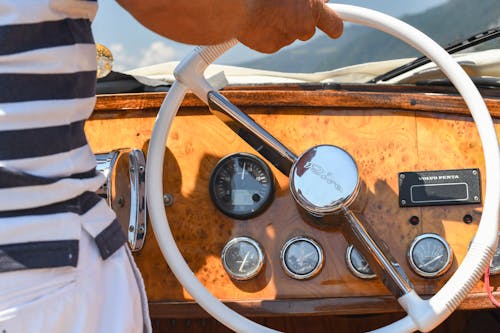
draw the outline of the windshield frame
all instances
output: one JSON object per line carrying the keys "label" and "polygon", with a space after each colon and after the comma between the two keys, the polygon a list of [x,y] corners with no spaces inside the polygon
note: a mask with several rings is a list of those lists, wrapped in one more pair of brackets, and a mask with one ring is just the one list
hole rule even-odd
{"label": "windshield frame", "polygon": [[[458,52],[486,42],[493,39],[500,37],[500,25],[482,32],[477,33],[462,40],[450,44],[444,48],[450,55]],[[389,71],[374,78],[366,83],[374,83],[387,81],[412,70],[431,62],[431,60],[426,56],[422,56],[408,63]]]}

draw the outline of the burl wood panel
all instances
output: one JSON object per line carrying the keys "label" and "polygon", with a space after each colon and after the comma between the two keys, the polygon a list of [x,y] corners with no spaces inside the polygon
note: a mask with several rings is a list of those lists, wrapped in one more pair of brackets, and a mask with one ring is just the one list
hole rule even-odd
{"label": "burl wood panel", "polygon": [[[256,106],[251,106],[252,92],[229,92],[256,121],[297,154],[316,144],[334,144],[347,150],[357,162],[362,180],[366,185],[366,206],[361,216],[389,246],[394,256],[408,274],[420,294],[433,294],[447,280],[463,258],[480,218],[481,205],[452,206],[428,208],[398,208],[398,172],[409,171],[470,168],[477,167],[484,173],[484,164],[476,130],[471,118],[461,115],[467,112],[457,97],[418,95],[412,97],[426,102],[403,108],[400,94],[378,93],[376,107],[370,108],[368,101],[374,93],[344,94],[321,92],[322,97],[316,92],[299,91],[293,98],[301,103],[269,102],[269,106],[264,105],[266,94],[257,92]],[[303,221],[288,191],[288,179],[273,168],[276,182],[275,200],[262,215],[246,221],[233,220],[215,209],[209,197],[208,184],[211,171],[220,158],[232,152],[256,152],[190,96],[174,123],[167,144],[164,172],[164,192],[173,195],[175,203],[166,209],[170,224],[180,249],[196,276],[218,297],[229,302],[247,301],[250,309],[274,300],[306,299],[311,300],[340,299],[335,308],[325,304],[324,313],[342,313],[342,303],[350,309],[346,313],[357,313],[369,309],[374,313],[399,309],[388,293],[379,280],[362,280],[353,276],[345,265],[345,253],[348,242],[339,230],[318,230]],[[143,96],[123,100],[115,96],[98,98],[97,111],[85,127],[88,139],[95,152],[104,152],[123,147],[141,148],[146,152],[154,120],[154,108],[159,106]],[[145,280],[150,303],[167,303],[191,299],[172,274],[163,259],[150,229],[144,247],[135,257]],[[451,271],[438,279],[419,278],[409,267],[405,256],[412,239],[424,232],[435,232],[445,237],[456,255]],[[296,281],[286,276],[279,264],[281,246],[290,238],[298,235],[313,237],[322,245],[326,259],[320,275],[306,281]],[[250,281],[238,282],[231,280],[222,267],[220,253],[226,242],[235,236],[248,236],[257,240],[265,250],[265,265],[258,277]],[[443,101],[450,101],[459,115],[429,112],[432,106],[442,111],[447,108]],[[303,311],[321,312],[321,300]],[[414,215],[420,217],[421,223],[413,227],[407,220]],[[487,102],[494,110],[500,109],[500,101],[491,99]],[[364,300],[362,305],[349,307],[349,299],[355,302],[356,296]],[[465,214],[474,216],[474,223],[466,224],[462,221]],[[483,298],[473,308],[485,307],[487,300]],[[474,289],[475,294],[483,291],[480,282]],[[500,288],[500,279],[493,279],[494,288]],[[497,118],[495,127],[500,133],[500,124]],[[305,107],[309,100],[315,106]],[[141,112],[136,104],[146,109]],[[336,98],[341,106],[336,108]]]}

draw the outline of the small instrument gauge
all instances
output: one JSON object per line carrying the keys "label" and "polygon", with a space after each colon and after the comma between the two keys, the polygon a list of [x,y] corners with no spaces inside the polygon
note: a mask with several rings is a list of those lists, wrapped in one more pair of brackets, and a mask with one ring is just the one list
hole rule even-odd
{"label": "small instrument gauge", "polygon": [[323,265],[324,258],[323,251],[317,242],[307,237],[300,236],[289,239],[282,248],[280,256],[282,266],[286,274],[295,279],[301,280],[310,278],[316,276],[320,271]]}
{"label": "small instrument gauge", "polygon": [[254,277],[259,273],[263,266],[264,260],[263,252],[258,242],[248,237],[237,237],[229,241],[225,246],[222,251],[221,257],[223,266],[232,279],[239,280],[239,281],[248,280]]}
{"label": "small instrument gauge", "polygon": [[346,252],[346,259],[347,265],[352,274],[360,278],[365,279],[372,279],[376,277],[376,275],[371,268],[368,263],[363,256],[353,245],[348,245]]}
{"label": "small instrument gauge", "polygon": [[422,277],[431,278],[437,277],[445,273],[451,267],[453,256],[452,251],[448,244],[441,236],[431,233],[419,235],[412,243],[408,253],[408,259],[413,270]]}
{"label": "small instrument gauge", "polygon": [[259,214],[269,205],[273,198],[274,194],[274,178],[270,168],[263,160],[254,155],[246,153],[237,153],[225,157],[218,162],[211,175],[209,191],[212,199],[217,208],[227,215],[234,218],[241,219],[245,219],[253,217]]}

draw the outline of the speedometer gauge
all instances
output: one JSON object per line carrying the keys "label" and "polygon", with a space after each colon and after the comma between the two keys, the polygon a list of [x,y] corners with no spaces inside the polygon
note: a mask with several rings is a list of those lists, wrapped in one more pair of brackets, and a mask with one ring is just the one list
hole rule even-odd
{"label": "speedometer gauge", "polygon": [[210,179],[210,194],[215,206],[228,216],[239,219],[246,219],[257,215],[263,211],[269,204],[272,200],[274,191],[274,179],[271,171],[266,163],[256,156],[246,153],[237,153],[225,157],[215,166]]}
{"label": "speedometer gauge", "polygon": [[410,247],[408,254],[410,265],[417,274],[423,277],[429,277],[427,278],[437,277],[445,273],[450,267],[452,263],[453,255],[451,249],[445,240],[440,235],[430,233],[428,234],[423,234],[416,237]]}

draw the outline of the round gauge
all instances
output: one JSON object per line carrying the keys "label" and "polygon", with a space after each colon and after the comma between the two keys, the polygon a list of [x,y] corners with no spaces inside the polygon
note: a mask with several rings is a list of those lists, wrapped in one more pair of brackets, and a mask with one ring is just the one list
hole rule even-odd
{"label": "round gauge", "polygon": [[300,280],[310,278],[318,274],[322,267],[324,258],[322,249],[315,241],[309,238],[300,236],[288,240],[284,245],[281,251],[281,263],[284,270],[290,277]]}
{"label": "round gauge", "polygon": [[350,271],[356,276],[363,279],[372,279],[376,277],[376,275],[360,252],[352,245],[348,245],[346,252],[346,259],[347,265]]}
{"label": "round gauge", "polygon": [[210,181],[210,195],[215,205],[225,214],[231,217],[239,219],[246,219],[255,216],[260,213],[269,205],[272,200],[274,191],[274,179],[271,171],[267,164],[256,156],[245,153],[237,153],[225,157],[216,165],[212,173]]}
{"label": "round gauge", "polygon": [[423,277],[429,277],[427,278],[437,277],[445,273],[450,268],[452,261],[452,257],[453,257],[451,249],[445,240],[440,236],[436,234],[423,234],[415,238],[410,247],[408,254],[410,265],[417,274]]}
{"label": "round gauge", "polygon": [[230,277],[236,280],[248,280],[256,276],[261,270],[264,261],[263,252],[258,242],[248,237],[237,237],[228,242],[223,249],[221,257],[223,265]]}

